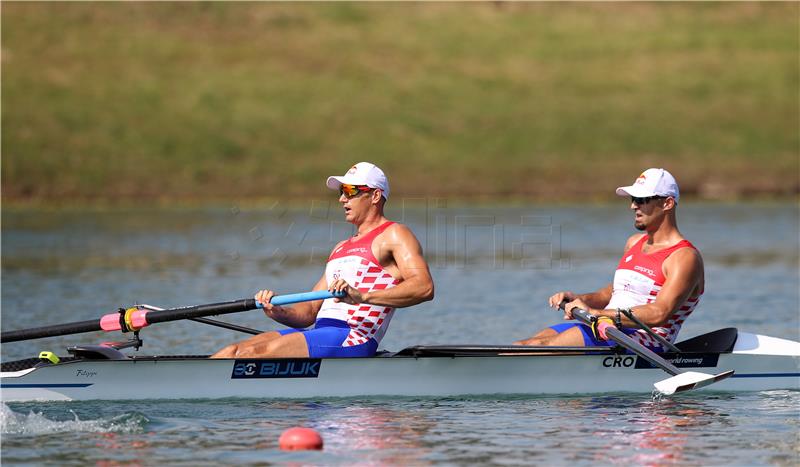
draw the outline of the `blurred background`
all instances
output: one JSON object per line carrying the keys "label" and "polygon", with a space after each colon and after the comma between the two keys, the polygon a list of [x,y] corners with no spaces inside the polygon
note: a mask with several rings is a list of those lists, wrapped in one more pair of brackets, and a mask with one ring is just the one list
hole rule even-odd
{"label": "blurred background", "polygon": [[612,187],[629,183],[647,166],[667,167],[676,176],[687,199],[796,198],[800,190],[800,3],[320,3],[134,2],[16,3],[2,4],[2,194],[4,206],[33,203],[46,205],[116,203],[156,204],[283,201],[328,195],[321,180],[365,159],[384,167],[392,183],[393,193],[478,200],[573,201],[614,199]]}
{"label": "blurred background", "polygon": [[[681,186],[680,229],[704,254],[706,289],[699,307],[681,329],[680,340],[725,327],[800,341],[800,2],[387,3],[301,2],[2,2],[2,285],[2,331],[93,319],[135,304],[175,307],[247,298],[263,287],[282,293],[306,291],[320,278],[331,247],[352,233],[324,179],[366,159],[386,170],[393,188],[386,215],[410,226],[421,242],[436,285],[436,300],[397,311],[379,348],[394,351],[417,344],[510,344],[562,319],[547,306],[547,297],[560,290],[591,291],[609,284],[633,224],[629,200],[614,196],[614,187],[632,183],[645,167],[667,167]],[[797,464],[797,394],[771,392],[651,401],[641,395],[576,398],[441,400],[199,402],[123,404],[0,404],[4,464],[94,464],[193,465],[283,462],[272,450],[282,424],[308,424],[326,434],[325,464],[464,464],[469,463],[572,464]],[[247,335],[187,321],[144,328],[142,354],[209,354]],[[126,335],[93,333],[3,344],[2,362],[34,356],[44,349],[65,357],[67,346],[125,339]],[[255,311],[221,318],[263,330],[283,327]],[[595,441],[575,451],[562,435],[589,433]]]}

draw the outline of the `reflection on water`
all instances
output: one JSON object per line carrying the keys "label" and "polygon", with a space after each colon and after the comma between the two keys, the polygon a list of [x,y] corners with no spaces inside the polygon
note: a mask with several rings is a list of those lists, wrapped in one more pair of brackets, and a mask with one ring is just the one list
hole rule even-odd
{"label": "reflection on water", "polygon": [[[356,402],[352,405],[337,411],[324,411],[316,416],[310,421],[319,432],[324,434],[326,443],[331,450],[343,453],[352,452],[360,452],[365,463],[379,465],[387,463],[398,465],[427,465],[426,457],[431,451],[423,442],[430,430],[436,425],[434,421],[428,418],[424,412],[397,409],[387,405],[381,406],[373,403]],[[374,457],[370,452],[378,454]]]}
{"label": "reflection on water", "polygon": [[[691,433],[701,431],[705,426],[716,425],[724,427],[725,414],[701,400],[685,401],[676,401],[667,397],[656,401],[645,401],[637,405],[633,410],[625,411],[624,415],[617,420],[615,428],[598,430],[595,435],[608,439],[610,445],[622,447],[633,453],[628,459],[639,465],[685,464],[689,461],[684,454],[688,443],[694,447],[696,443],[689,443]],[[612,451],[607,453],[598,452],[594,460],[601,462],[613,462],[616,457]]]}
{"label": "reflection on water", "polygon": [[[800,446],[796,437],[800,418],[800,394],[796,391],[770,391],[759,393],[691,393],[655,401],[637,394],[610,394],[605,396],[432,398],[329,399],[314,401],[224,400],[208,401],[132,401],[125,403],[81,402],[61,404],[8,404],[21,421],[26,411],[41,411],[39,418],[56,420],[68,413],[82,424],[106,428],[102,430],[75,430],[57,438],[26,429],[27,435],[3,432],[3,462],[77,462],[112,466],[116,463],[152,465],[180,459],[187,464],[295,462],[301,465],[370,465],[493,464],[558,465],[570,464],[659,465],[747,465],[768,463],[795,464]],[[281,433],[292,426],[308,426],[320,432],[326,445],[322,452],[278,452],[277,443]],[[121,430],[134,419],[135,430]],[[33,442],[37,450],[28,449]]]}

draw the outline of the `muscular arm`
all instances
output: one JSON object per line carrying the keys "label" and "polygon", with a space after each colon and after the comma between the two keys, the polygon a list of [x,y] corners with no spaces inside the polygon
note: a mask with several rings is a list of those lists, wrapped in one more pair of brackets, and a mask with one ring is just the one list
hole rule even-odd
{"label": "muscular arm", "polygon": [[613,284],[608,284],[608,285],[594,292],[576,295],[576,298],[581,299],[588,307],[602,309],[606,307],[610,301],[613,289]]}
{"label": "muscular arm", "polygon": [[383,249],[382,253],[388,254],[395,264],[399,273],[401,282],[394,287],[382,290],[375,290],[362,294],[351,287],[348,293],[352,296],[353,302],[393,307],[409,307],[433,299],[434,293],[433,281],[426,261],[423,256],[420,244],[409,228],[399,223],[385,231],[386,238],[382,240]]}
{"label": "muscular arm", "polygon": [[[291,306],[275,306],[265,305],[264,311],[267,316],[280,323],[293,328],[304,328],[313,325],[315,321],[322,304],[323,300],[317,300],[313,301],[298,303]],[[327,281],[324,274],[313,288],[314,291],[323,290],[327,289]]]}

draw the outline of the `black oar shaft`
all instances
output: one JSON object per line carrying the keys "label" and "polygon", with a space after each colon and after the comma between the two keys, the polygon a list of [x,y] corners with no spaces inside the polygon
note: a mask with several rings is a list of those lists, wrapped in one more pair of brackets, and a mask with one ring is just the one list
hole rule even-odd
{"label": "black oar shaft", "polygon": [[[127,310],[120,310],[126,315],[108,314],[98,320],[92,320],[23,330],[4,332],[0,334],[0,342],[8,342],[103,330],[107,331],[126,330],[130,328],[142,328],[148,325],[157,323],[248,311],[262,307],[253,298],[233,301],[160,310],[144,307]],[[314,290],[314,291],[274,296],[269,300],[271,304],[280,306],[312,301],[320,301],[333,298],[342,298],[346,294],[342,291]]]}
{"label": "black oar shaft", "polygon": [[0,333],[0,342],[4,343],[65,335],[90,332],[101,330],[99,319],[55,325],[12,331],[7,331]]}
{"label": "black oar shaft", "polygon": [[605,332],[610,337],[616,342],[670,374],[674,376],[682,373],[682,371],[647,348],[639,344],[621,331],[615,328],[607,328]]}
{"label": "black oar shaft", "polygon": [[254,298],[234,301],[211,304],[152,311],[147,314],[147,322],[151,324],[193,318],[235,313],[251,310],[257,308]]}
{"label": "black oar shaft", "polygon": [[[148,324],[164,322],[247,311],[257,308],[254,298],[234,301],[161,310],[148,312],[146,318]],[[12,331],[8,331],[0,333],[0,342],[4,343],[65,335],[99,331],[103,330],[100,319],[91,320]]]}

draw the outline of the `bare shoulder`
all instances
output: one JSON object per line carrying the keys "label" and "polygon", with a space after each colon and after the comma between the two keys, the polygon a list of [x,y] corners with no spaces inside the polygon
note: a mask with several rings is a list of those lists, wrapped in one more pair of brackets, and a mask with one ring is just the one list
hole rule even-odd
{"label": "bare shoulder", "polygon": [[666,277],[677,277],[694,278],[702,283],[704,275],[704,267],[701,255],[696,249],[687,247],[681,248],[675,251],[667,257],[663,264],[663,271]]}
{"label": "bare shoulder", "polygon": [[407,241],[412,239],[416,242],[416,237],[412,231],[409,227],[403,224],[399,223],[394,223],[385,230],[381,235],[384,236],[389,240],[395,242],[400,242]]}
{"label": "bare shoulder", "polygon": [[688,247],[680,248],[674,251],[667,259],[681,264],[690,265],[694,265],[702,267],[703,263],[701,254],[697,249]]}
{"label": "bare shoulder", "polygon": [[413,254],[421,254],[422,251],[420,243],[410,228],[404,224],[394,223],[379,235],[380,242],[385,250],[395,254],[400,251]]}
{"label": "bare shoulder", "polygon": [[626,243],[624,250],[626,252],[632,248],[635,244],[643,238],[646,234],[642,233],[637,233],[630,236]]}

